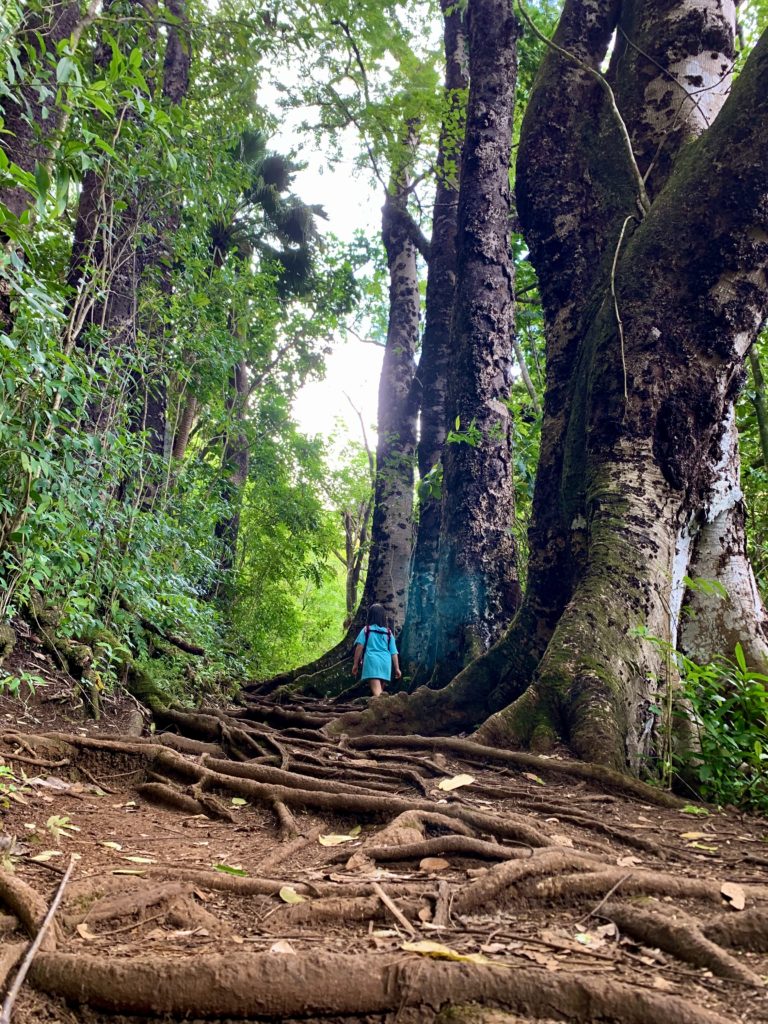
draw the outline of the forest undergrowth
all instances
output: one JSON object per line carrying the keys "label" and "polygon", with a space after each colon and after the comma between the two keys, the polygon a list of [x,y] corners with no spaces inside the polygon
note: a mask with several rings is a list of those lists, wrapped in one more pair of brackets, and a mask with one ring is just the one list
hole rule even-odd
{"label": "forest undergrowth", "polygon": [[64,683],[22,701],[5,697],[0,704],[0,750],[5,792],[0,860],[0,984],[7,990],[67,873],[59,908],[12,1009],[14,1024],[123,1024],[140,1020],[271,1020],[398,1022],[614,1021],[618,1024],[760,1022],[768,1019],[768,853],[766,820],[685,800],[625,777],[569,759],[567,750],[548,758],[485,747],[461,739],[384,736],[330,737],[323,728],[348,706],[299,698],[281,706],[245,692],[237,705],[158,713],[153,722],[128,698],[105,697],[101,723],[77,716]]}

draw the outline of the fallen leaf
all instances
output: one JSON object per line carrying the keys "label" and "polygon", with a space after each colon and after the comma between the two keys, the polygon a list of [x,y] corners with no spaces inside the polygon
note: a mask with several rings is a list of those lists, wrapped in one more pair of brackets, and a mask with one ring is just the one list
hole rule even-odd
{"label": "fallen leaf", "polygon": [[739,911],[745,909],[745,894],[743,888],[737,883],[726,882],[721,885],[721,893],[728,902],[730,907],[735,910]]}
{"label": "fallen leaf", "polygon": [[468,774],[460,774],[451,778],[441,780],[437,785],[440,790],[448,792],[464,786],[470,785],[475,782],[475,778]]}
{"label": "fallen leaf", "polygon": [[238,797],[233,797],[231,800],[231,804],[236,807],[240,807],[244,806],[248,803],[244,798]]}
{"label": "fallen leaf", "polygon": [[681,813],[697,816],[708,816],[709,812],[707,809],[699,805],[688,804],[681,809]]}
{"label": "fallen leaf", "polygon": [[450,868],[450,863],[445,859],[438,857],[426,857],[421,860],[419,864],[420,870],[431,872],[436,872],[443,871]]}
{"label": "fallen leaf", "polygon": [[295,950],[287,940],[278,940],[271,946],[269,951],[270,953],[295,955]]}
{"label": "fallen leaf", "polygon": [[244,944],[245,939],[241,936],[233,935],[230,940],[236,944],[240,945]]}
{"label": "fallen leaf", "polygon": [[687,844],[689,848],[692,848],[702,850],[709,852],[717,852],[719,847],[712,845],[705,844],[695,841]]}
{"label": "fallen leaf", "polygon": [[498,953],[506,951],[506,944],[495,942],[480,946],[481,951],[485,953]]}
{"label": "fallen leaf", "polygon": [[32,861],[40,863],[44,863],[48,861],[53,857],[63,856],[60,850],[45,850],[29,858]]}
{"label": "fallen leaf", "polygon": [[639,865],[642,863],[642,859],[631,855],[627,855],[618,858],[616,862],[618,866],[629,867]]}
{"label": "fallen leaf", "polygon": [[417,915],[420,921],[424,923],[430,922],[432,917],[432,911],[427,907],[421,907],[418,911]]}
{"label": "fallen leaf", "polygon": [[93,941],[99,937],[90,930],[87,923],[81,923],[76,926],[76,930],[81,937],[82,938],[87,941]]}
{"label": "fallen leaf", "polygon": [[229,865],[224,863],[214,864],[214,869],[224,873],[241,877],[247,876],[247,872],[242,867]]}
{"label": "fallen leaf", "polygon": [[118,851],[122,851],[122,845],[116,842],[108,841],[102,841],[100,844],[106,848]]}
{"label": "fallen leaf", "polygon": [[521,774],[526,778],[542,786],[546,785],[543,779],[537,775],[529,772],[525,772]]}
{"label": "fallen leaf", "polygon": [[127,856],[123,858],[128,862],[143,864],[152,864],[156,863],[156,859],[140,856]]}
{"label": "fallen leaf", "polygon": [[355,836],[351,835],[330,834],[328,835],[321,835],[318,837],[318,841],[321,845],[329,847],[341,845],[348,842],[354,841]]}
{"label": "fallen leaf", "polygon": [[348,834],[353,837],[356,837],[360,835],[362,830],[361,826],[359,824],[350,829]]}
{"label": "fallen leaf", "polygon": [[692,831],[690,832],[685,832],[680,834],[680,838],[688,840],[696,840],[708,837],[715,838],[709,833]]}
{"label": "fallen leaf", "polygon": [[283,886],[279,891],[278,895],[283,902],[290,904],[298,904],[307,901],[307,897],[300,894],[291,886]]}
{"label": "fallen leaf", "polygon": [[675,987],[674,984],[667,979],[657,974],[652,977],[652,986],[663,991],[673,991]]}
{"label": "fallen leaf", "polygon": [[402,943],[400,948],[406,951],[413,952],[439,959],[445,959],[464,962],[487,964],[492,962],[480,953],[463,954],[444,945],[430,940],[418,940],[420,941]]}

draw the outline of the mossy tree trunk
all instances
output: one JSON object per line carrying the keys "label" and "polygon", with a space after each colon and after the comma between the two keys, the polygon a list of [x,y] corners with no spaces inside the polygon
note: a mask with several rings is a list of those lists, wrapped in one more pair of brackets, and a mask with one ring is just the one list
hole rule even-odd
{"label": "mossy tree trunk", "polygon": [[418,524],[409,586],[408,609],[400,645],[400,660],[404,675],[416,683],[429,678],[434,667],[434,645],[431,641],[434,612],[441,516],[441,485],[438,478],[447,428],[447,370],[456,279],[456,241],[459,179],[468,81],[468,44],[464,17],[453,0],[441,0],[444,22],[444,45],[446,66],[444,99],[446,110],[439,140],[436,184],[427,276],[425,321],[419,364],[416,377],[420,391],[418,466],[420,479]]}
{"label": "mossy tree trunk", "polygon": [[[761,39],[732,88],[728,80],[733,54],[733,8],[725,3],[682,0],[660,13],[644,2],[567,0],[555,38],[579,63],[548,49],[524,121],[518,163],[518,208],[539,280],[546,322],[548,364],[542,442],[530,534],[532,556],[526,598],[509,632],[488,654],[466,668],[445,691],[386,701],[356,722],[338,723],[348,731],[410,728],[432,732],[482,723],[477,736],[488,743],[545,747],[559,737],[583,757],[635,771],[652,752],[652,712],[668,670],[658,646],[636,631],[637,626],[699,658],[731,653],[735,634],[745,640],[753,663],[764,663],[763,613],[745,554],[732,409],[745,357],[768,311],[768,34]],[[726,605],[688,594],[700,614],[694,620],[679,619],[686,578],[720,578],[729,594]],[[604,85],[584,67],[600,68],[616,27],[618,40],[609,74],[631,141],[631,152]],[[709,85],[706,103],[691,94]]]}
{"label": "mossy tree trunk", "polygon": [[446,683],[466,662],[489,648],[512,618],[520,599],[515,547],[511,529],[514,513],[510,412],[506,404],[511,384],[514,274],[509,242],[510,204],[509,172],[516,78],[518,25],[509,0],[473,0],[467,9],[470,83],[458,205],[457,238],[457,279],[448,370],[447,412],[454,439],[444,447],[443,497],[433,634],[435,668],[430,685]]}

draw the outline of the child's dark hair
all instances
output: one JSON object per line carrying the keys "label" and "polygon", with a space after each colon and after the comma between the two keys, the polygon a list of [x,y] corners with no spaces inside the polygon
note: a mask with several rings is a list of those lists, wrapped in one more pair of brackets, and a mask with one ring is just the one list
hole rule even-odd
{"label": "child's dark hair", "polygon": [[387,627],[387,614],[383,605],[377,603],[370,606],[368,611],[367,624],[371,626]]}

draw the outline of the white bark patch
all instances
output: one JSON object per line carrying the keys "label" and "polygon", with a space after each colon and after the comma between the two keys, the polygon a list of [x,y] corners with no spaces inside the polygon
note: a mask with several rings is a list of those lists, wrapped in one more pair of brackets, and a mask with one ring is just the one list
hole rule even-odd
{"label": "white bark patch", "polygon": [[716,580],[727,593],[727,597],[707,589],[694,588],[689,596],[690,613],[680,621],[680,648],[699,663],[709,661],[721,654],[732,658],[736,643],[741,643],[748,663],[763,670],[768,666],[768,645],[764,634],[765,614],[752,568],[746,554],[739,470],[738,439],[734,408],[730,406],[720,444],[720,456],[714,472],[712,488],[705,505],[704,520],[696,536],[688,574],[694,580]]}
{"label": "white bark patch", "polygon": [[659,136],[684,124],[692,135],[700,134],[712,123],[719,112],[730,89],[731,73],[723,74],[723,67],[730,67],[730,60],[723,54],[719,53],[713,58],[711,53],[701,53],[670,64],[666,72],[653,80],[646,88],[644,96],[647,122]]}

